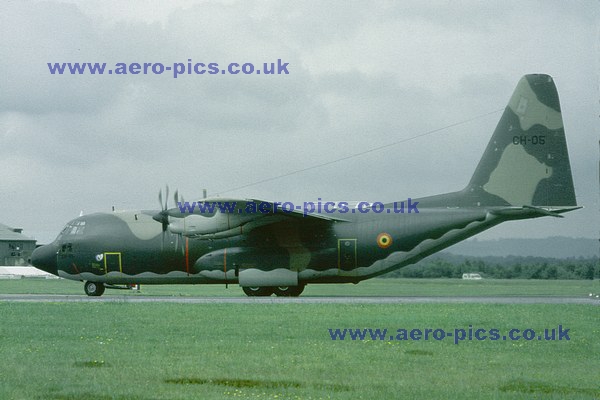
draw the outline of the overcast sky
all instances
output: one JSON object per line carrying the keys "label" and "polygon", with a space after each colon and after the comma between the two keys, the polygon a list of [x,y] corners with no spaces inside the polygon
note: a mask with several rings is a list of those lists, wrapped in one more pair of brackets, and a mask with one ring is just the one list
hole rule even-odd
{"label": "overcast sky", "polygon": [[[190,200],[201,197],[203,187],[211,194],[300,202],[321,199],[391,201],[459,190],[467,184],[496,125],[503,109],[521,75],[542,72],[553,76],[559,90],[578,203],[587,208],[566,215],[565,219],[550,218],[507,223],[482,234],[478,238],[569,236],[597,237],[600,228],[598,171],[599,61],[598,1],[432,2],[403,2],[157,1],[71,1],[51,2],[4,1],[0,3],[0,223],[23,228],[25,233],[44,243],[53,239],[65,223],[83,213],[121,209],[158,209],[157,193],[167,183]],[[289,75],[169,75],[50,75],[46,62],[162,63],[168,65],[190,59],[194,62],[241,63],[288,62]],[[338,163],[240,189],[244,185],[316,165],[471,119],[463,124]]]}

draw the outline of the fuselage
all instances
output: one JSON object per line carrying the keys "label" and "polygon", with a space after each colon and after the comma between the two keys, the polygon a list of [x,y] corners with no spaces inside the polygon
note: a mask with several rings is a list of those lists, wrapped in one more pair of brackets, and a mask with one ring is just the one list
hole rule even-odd
{"label": "fuselage", "polygon": [[116,284],[152,283],[157,284],[180,283],[196,283],[209,284],[237,283],[240,271],[252,269],[267,272],[283,269],[297,273],[299,283],[357,282],[415,262],[428,255],[500,222],[483,208],[431,207],[420,206],[418,213],[394,213],[392,207],[390,213],[348,213],[343,221],[329,221],[312,218],[300,219],[286,219],[245,232],[242,226],[238,235],[212,240],[201,236],[186,236],[161,230],[161,225],[151,218],[159,211],[129,211],[90,214],[70,221],[52,244],[38,248],[32,258],[33,265],[68,279]]}

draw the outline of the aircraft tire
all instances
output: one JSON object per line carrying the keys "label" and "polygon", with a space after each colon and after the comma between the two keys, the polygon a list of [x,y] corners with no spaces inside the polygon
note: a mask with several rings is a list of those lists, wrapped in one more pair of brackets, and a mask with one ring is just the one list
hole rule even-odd
{"label": "aircraft tire", "polygon": [[87,281],[84,285],[84,289],[85,293],[89,296],[100,296],[104,293],[105,289],[105,288],[104,284],[95,282]]}
{"label": "aircraft tire", "polygon": [[270,296],[273,292],[274,288],[270,287],[242,287],[243,290],[246,295],[250,297],[265,296]]}
{"label": "aircraft tire", "polygon": [[298,297],[303,291],[305,287],[306,286],[302,284],[297,286],[277,287],[274,288],[274,292],[276,296],[285,297]]}

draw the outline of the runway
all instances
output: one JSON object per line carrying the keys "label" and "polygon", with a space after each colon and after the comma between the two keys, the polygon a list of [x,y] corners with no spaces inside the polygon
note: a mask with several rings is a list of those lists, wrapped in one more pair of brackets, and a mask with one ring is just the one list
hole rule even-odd
{"label": "runway", "polygon": [[539,296],[508,296],[502,297],[498,296],[482,297],[471,296],[457,297],[307,297],[199,297],[152,296],[134,295],[108,295],[100,297],[91,297],[83,295],[20,294],[0,294],[0,302],[43,303],[160,303],[195,304],[416,304],[449,303],[494,304],[574,304],[600,306],[600,299],[593,297],[561,297]]}

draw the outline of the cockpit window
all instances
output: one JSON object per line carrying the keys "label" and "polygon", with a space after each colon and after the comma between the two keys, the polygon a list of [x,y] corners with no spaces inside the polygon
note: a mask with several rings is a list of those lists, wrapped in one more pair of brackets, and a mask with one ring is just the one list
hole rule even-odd
{"label": "cockpit window", "polygon": [[86,222],[82,220],[76,220],[78,221],[73,221],[67,224],[64,229],[63,229],[59,235],[59,237],[67,235],[81,235],[84,233],[85,227]]}

